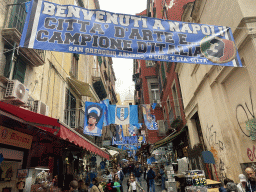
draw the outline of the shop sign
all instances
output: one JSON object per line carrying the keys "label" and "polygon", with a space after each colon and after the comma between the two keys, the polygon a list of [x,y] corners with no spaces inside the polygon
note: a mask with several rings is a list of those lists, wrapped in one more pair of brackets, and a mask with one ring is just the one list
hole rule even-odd
{"label": "shop sign", "polygon": [[14,146],[27,149],[30,149],[31,147],[33,136],[28,135],[11,129],[1,126],[0,127],[0,143]]}

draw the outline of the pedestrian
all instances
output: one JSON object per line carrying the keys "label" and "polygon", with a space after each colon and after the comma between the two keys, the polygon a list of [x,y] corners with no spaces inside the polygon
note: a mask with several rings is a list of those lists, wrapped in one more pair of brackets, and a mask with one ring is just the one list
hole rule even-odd
{"label": "pedestrian", "polygon": [[69,185],[70,191],[71,192],[79,192],[78,189],[78,182],[76,180],[72,180],[74,181],[71,181]]}
{"label": "pedestrian", "polygon": [[129,189],[130,183],[131,182],[130,178],[135,176],[134,175],[132,172],[129,176],[129,178],[127,180],[127,191]]}
{"label": "pedestrian", "polygon": [[113,175],[109,172],[111,171],[107,170],[106,177],[107,182],[112,182],[113,178]]}
{"label": "pedestrian", "polygon": [[120,180],[117,174],[115,174],[114,177],[113,181],[114,179],[114,189],[115,187],[117,192],[121,192],[121,187]]}
{"label": "pedestrian", "polygon": [[120,181],[121,189],[120,187],[121,191],[122,192],[123,192],[123,186],[122,182],[123,184],[124,174],[121,167],[119,167],[119,169],[117,173],[119,177]]}
{"label": "pedestrian", "polygon": [[237,184],[238,192],[246,192],[246,187],[247,183],[246,176],[243,174],[239,174],[239,178],[240,182]]}
{"label": "pedestrian", "polygon": [[134,176],[132,174],[130,177],[130,181],[128,189],[128,192],[140,192],[141,189],[143,192],[146,192],[144,190],[138,182],[136,181]]}
{"label": "pedestrian", "polygon": [[156,175],[154,171],[153,172],[153,167],[151,164],[150,168],[149,172],[148,170],[147,176],[149,184],[149,191],[155,192],[155,181],[154,180]]}
{"label": "pedestrian", "polygon": [[226,186],[226,188],[227,192],[238,192],[237,185],[233,182],[228,182]]}
{"label": "pedestrian", "polygon": [[149,180],[147,176],[148,170],[149,172],[150,168],[148,165],[146,172],[146,178],[147,188],[147,192],[149,192]]}
{"label": "pedestrian", "polygon": [[136,179],[137,183],[138,181],[141,186],[141,181],[140,176],[141,178],[142,171],[138,164],[137,164],[135,169],[134,172]]}
{"label": "pedestrian", "polygon": [[162,181],[161,186],[163,191],[165,188],[165,182],[166,178],[165,177],[165,172],[164,167],[165,166],[161,165],[160,169],[161,183]]}
{"label": "pedestrian", "polygon": [[146,180],[147,166],[145,163],[143,169],[144,176],[144,180]]}
{"label": "pedestrian", "polygon": [[86,186],[85,182],[83,180],[79,180],[78,183],[78,191],[81,192],[88,192],[88,187],[90,186]]}
{"label": "pedestrian", "polygon": [[93,184],[90,190],[90,192],[100,192],[100,189],[98,187],[98,183],[96,178],[93,178],[92,180],[92,184]]}
{"label": "pedestrian", "polygon": [[227,185],[229,182],[233,182],[234,181],[228,178],[225,178],[224,181],[224,186],[223,186],[219,188],[219,192],[227,192],[227,188],[226,190]]}
{"label": "pedestrian", "polygon": [[255,172],[251,167],[247,167],[245,170],[248,180],[247,184],[246,191],[251,192],[252,192],[256,191],[256,179]]}

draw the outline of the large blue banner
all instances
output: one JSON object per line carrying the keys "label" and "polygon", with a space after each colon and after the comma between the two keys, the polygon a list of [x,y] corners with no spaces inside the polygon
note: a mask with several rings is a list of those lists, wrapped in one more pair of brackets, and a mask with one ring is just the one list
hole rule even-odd
{"label": "large blue banner", "polygon": [[189,63],[198,64],[217,65],[241,67],[242,65],[236,48],[234,43],[234,39],[230,28],[222,26],[180,22],[132,15],[120,14],[99,10],[91,10],[72,5],[59,5],[54,3],[41,0],[32,0],[22,35],[20,47],[83,54],[135,59]]}
{"label": "large blue banner", "polygon": [[97,136],[101,136],[102,134],[102,129],[104,117],[105,108],[105,104],[101,104],[92,102],[85,102],[85,114],[84,125],[84,129],[83,133],[88,135]]}

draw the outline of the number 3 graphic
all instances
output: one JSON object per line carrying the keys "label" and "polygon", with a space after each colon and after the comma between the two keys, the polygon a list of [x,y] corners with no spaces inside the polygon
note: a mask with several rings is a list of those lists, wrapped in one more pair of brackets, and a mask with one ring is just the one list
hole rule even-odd
{"label": "number 3 graphic", "polygon": [[214,57],[221,58],[224,54],[224,50],[225,44],[220,40],[216,39],[212,39],[210,42],[211,46],[210,49],[209,49],[206,51],[209,55]]}

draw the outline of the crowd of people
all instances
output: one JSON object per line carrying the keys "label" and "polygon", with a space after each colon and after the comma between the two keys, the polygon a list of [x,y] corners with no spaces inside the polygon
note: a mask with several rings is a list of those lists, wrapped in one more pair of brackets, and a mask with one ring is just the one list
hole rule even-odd
{"label": "crowd of people", "polygon": [[[102,177],[98,177],[92,178],[91,182],[87,182],[82,180],[78,181],[74,180],[70,183],[70,192],[141,192],[145,192],[147,189],[147,192],[155,192],[155,181],[158,176],[162,182],[162,190],[166,190],[165,187],[165,183],[166,179],[164,166],[160,166],[160,168],[157,173],[155,171],[152,166],[136,164],[126,164],[122,166],[118,165],[117,169],[107,170],[106,174]],[[256,191],[256,175],[254,169],[249,167],[245,169],[245,174],[239,174],[239,182],[237,185],[233,180],[226,178],[224,180],[224,185],[219,188],[219,192],[252,192]],[[143,188],[142,183],[143,178],[145,180],[147,185],[146,189]],[[123,182],[125,177],[127,177],[126,182]],[[127,190],[124,190],[124,185],[126,186]]]}
{"label": "crowd of people", "polygon": [[[151,191],[155,192],[155,183],[154,179],[156,178],[156,174],[152,166],[148,166],[146,165],[142,166],[141,164],[128,163],[123,165],[118,165],[117,169],[110,169],[112,170],[107,169],[105,174],[99,177],[96,173],[90,175],[84,180],[78,180],[80,181],[75,180],[71,181],[69,187],[71,192],[138,192],[140,191],[145,192],[142,186],[142,178],[146,179],[147,185],[147,192]],[[127,187],[127,191],[124,191],[123,182],[125,176],[128,178],[126,183]]]}

